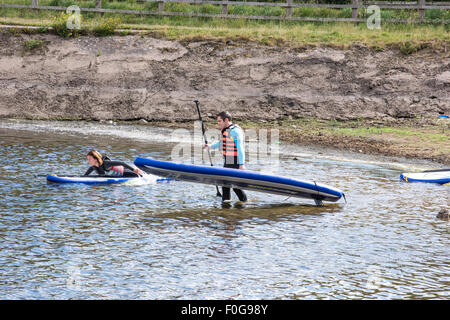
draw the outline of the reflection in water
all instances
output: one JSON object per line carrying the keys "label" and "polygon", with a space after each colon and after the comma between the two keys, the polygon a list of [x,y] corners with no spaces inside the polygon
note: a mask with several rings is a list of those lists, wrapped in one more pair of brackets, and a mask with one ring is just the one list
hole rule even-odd
{"label": "reflection in water", "polygon": [[[180,182],[100,186],[47,184],[45,178],[35,179],[34,174],[58,173],[79,174],[87,169],[85,153],[93,147],[115,158],[132,163],[136,155],[168,160],[173,144],[165,141],[170,131],[136,126],[111,126],[85,123],[2,121],[0,127],[0,293],[4,299],[38,298],[61,299],[215,299],[313,299],[448,298],[449,288],[444,275],[448,274],[448,223],[434,218],[441,207],[449,206],[449,187],[436,185],[399,183],[398,178],[402,168],[430,168],[430,163],[373,158],[354,159],[354,155],[288,146],[282,149],[279,172],[284,175],[319,181],[344,190],[348,202],[328,203],[323,207],[315,207],[311,201],[253,192],[249,192],[250,202],[242,206],[234,202],[230,208],[223,208],[213,186]],[[250,167],[255,170],[265,170],[271,165],[263,161]],[[290,154],[302,154],[297,160],[291,159]]]}

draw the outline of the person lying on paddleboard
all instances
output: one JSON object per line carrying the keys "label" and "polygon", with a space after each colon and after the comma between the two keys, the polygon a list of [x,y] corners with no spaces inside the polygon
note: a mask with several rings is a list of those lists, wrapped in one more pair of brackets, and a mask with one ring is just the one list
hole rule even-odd
{"label": "person lying on paddleboard", "polygon": [[119,161],[111,161],[107,156],[102,156],[99,152],[95,150],[91,150],[87,155],[89,165],[91,166],[84,175],[86,176],[95,171],[99,175],[113,176],[120,177],[136,177],[144,173],[138,168],[134,168],[123,162]]}
{"label": "person lying on paddleboard", "polygon": [[[224,157],[224,167],[229,168],[245,170],[244,134],[242,129],[237,125],[232,122],[232,117],[230,113],[226,111],[222,111],[217,117],[217,121],[222,134],[222,140],[210,146],[206,145],[203,147],[214,149],[220,149]],[[231,200],[230,188],[222,187],[222,201],[226,202]],[[234,188],[233,190],[241,201],[247,201],[247,196],[243,190]]]}

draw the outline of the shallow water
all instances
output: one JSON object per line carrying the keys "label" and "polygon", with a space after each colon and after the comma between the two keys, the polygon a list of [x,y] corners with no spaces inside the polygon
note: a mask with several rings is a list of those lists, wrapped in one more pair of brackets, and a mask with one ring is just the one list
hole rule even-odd
{"label": "shallow water", "polygon": [[450,187],[430,184],[408,184],[399,182],[400,172],[435,168],[439,167],[428,162],[353,154],[330,149],[308,148],[281,144],[278,170],[270,170],[271,158],[247,165],[250,170],[274,171],[282,175],[320,182],[344,190],[347,200],[316,207],[311,200],[248,192],[250,202],[243,207],[236,204],[229,208],[223,208],[213,186],[180,182],[129,184],[102,186],[46,184],[45,178],[35,178],[34,174],[56,173],[81,174],[87,169],[86,153],[92,148],[132,164],[136,155],[170,160],[173,147],[179,142],[170,139],[173,130],[134,125],[117,125],[77,122],[10,121],[2,120],[0,128],[0,298],[8,299],[449,299],[449,223],[435,218],[438,211],[450,203]]}

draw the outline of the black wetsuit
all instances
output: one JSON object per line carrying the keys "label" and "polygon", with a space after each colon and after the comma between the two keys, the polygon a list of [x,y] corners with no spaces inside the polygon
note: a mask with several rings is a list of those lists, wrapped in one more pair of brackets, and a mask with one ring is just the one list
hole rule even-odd
{"label": "black wetsuit", "polygon": [[127,177],[135,177],[139,176],[137,174],[133,172],[134,168],[123,162],[119,161],[104,160],[101,166],[97,167],[96,166],[92,166],[88,169],[84,175],[86,176],[93,172],[94,170],[99,175],[103,176],[104,175],[108,175],[109,172],[115,167],[120,167],[120,166],[124,168],[122,176]]}

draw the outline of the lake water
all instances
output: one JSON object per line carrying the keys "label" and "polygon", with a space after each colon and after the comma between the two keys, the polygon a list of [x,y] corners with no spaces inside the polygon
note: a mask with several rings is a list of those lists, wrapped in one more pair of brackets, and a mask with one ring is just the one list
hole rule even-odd
{"label": "lake water", "polygon": [[440,209],[450,207],[450,187],[431,184],[408,184],[399,182],[399,173],[440,167],[429,162],[347,153],[336,150],[277,144],[280,152],[277,170],[271,169],[271,158],[248,164],[250,170],[271,171],[281,175],[324,183],[344,191],[347,199],[317,207],[311,200],[248,192],[250,201],[244,206],[234,205],[224,209],[213,186],[176,181],[168,183],[128,183],[117,185],[50,184],[36,174],[83,174],[88,167],[86,153],[94,147],[112,158],[132,164],[136,155],[171,161],[171,152],[178,142],[172,139],[173,130],[141,125],[2,120],[0,127],[0,298],[5,299],[449,299],[449,223],[435,218]]}

